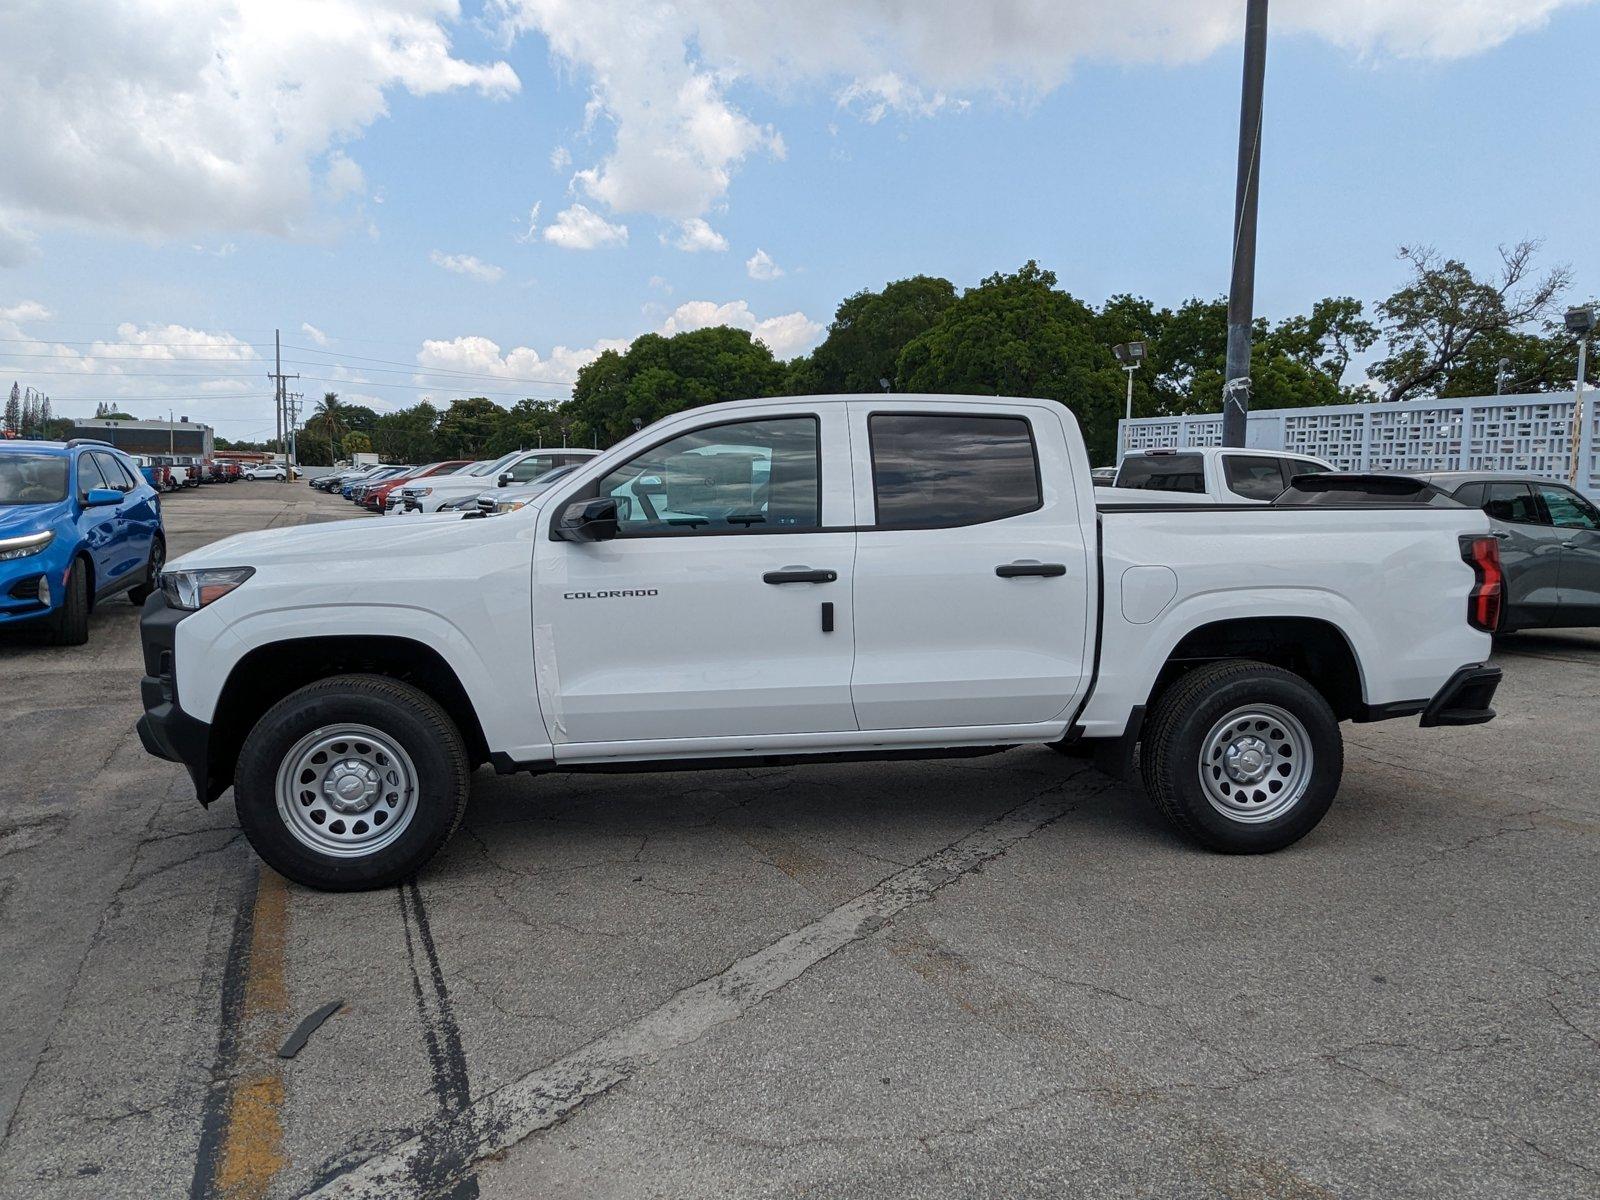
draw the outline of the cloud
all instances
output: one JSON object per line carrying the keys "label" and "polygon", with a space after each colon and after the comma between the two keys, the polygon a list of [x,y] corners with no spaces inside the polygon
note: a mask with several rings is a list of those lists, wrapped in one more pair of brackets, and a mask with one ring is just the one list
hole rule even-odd
{"label": "cloud", "polygon": [[738,300],[720,304],[710,301],[701,300],[682,303],[663,322],[659,331],[666,335],[719,325],[727,325],[749,331],[768,346],[776,358],[787,359],[810,349],[820,338],[824,327],[798,311],[764,319],[755,317],[747,301]]}
{"label": "cloud", "polygon": [[[725,237],[718,233],[703,218],[691,217],[678,223],[678,236],[670,242],[679,250],[687,252],[698,252],[703,251],[722,252],[728,250],[728,243]],[[668,238],[663,234],[662,239],[663,243],[668,243]]]}
{"label": "cloud", "polygon": [[[497,342],[481,336],[465,336],[447,340],[426,340],[416,357],[420,367],[491,376],[501,380],[524,382],[535,392],[570,386],[581,368],[594,360],[605,349],[626,349],[630,339],[603,339],[591,347],[574,349],[564,346],[556,346],[547,357],[528,347],[517,347],[503,354]],[[449,376],[431,376],[419,372],[415,381],[426,386],[448,380]],[[463,386],[470,388],[473,381],[463,380]]]}
{"label": "cloud", "polygon": [[503,277],[504,269],[496,265],[485,262],[472,255],[456,255],[444,253],[436,249],[431,252],[429,258],[433,264],[453,273],[460,274],[483,283],[495,283]]}
{"label": "cloud", "polygon": [[627,244],[628,230],[625,225],[611,223],[579,202],[560,212],[553,223],[545,227],[543,234],[544,240],[567,249],[584,250]]}
{"label": "cloud", "polygon": [[557,145],[551,152],[549,159],[552,170],[558,172],[564,172],[570,168],[572,160],[570,151],[564,146]]}
{"label": "cloud", "polygon": [[529,211],[526,231],[513,235],[516,242],[525,244],[534,241],[537,235],[538,222],[543,202],[536,202]]}
{"label": "cloud", "polygon": [[51,314],[49,309],[39,302],[29,300],[6,307],[0,307],[0,320],[12,322],[47,320]]}
{"label": "cloud", "polygon": [[0,123],[0,205],[17,218],[168,238],[220,230],[303,236],[317,225],[319,204],[336,202],[360,186],[360,168],[339,149],[388,112],[388,93],[398,88],[420,97],[467,88],[494,98],[516,93],[520,81],[507,63],[475,64],[453,56],[446,28],[460,17],[458,0],[192,0],[179,4],[140,1],[60,0],[7,20],[0,42],[0,76],[6,80],[6,119]]}
{"label": "cloud", "polygon": [[326,347],[330,341],[328,335],[318,328],[308,322],[302,324],[301,331],[319,347]]}
{"label": "cloud", "polygon": [[753,256],[746,260],[746,270],[749,278],[759,281],[770,281],[785,275],[784,270],[778,266],[768,253],[763,249],[758,248]]}
{"label": "cloud", "polygon": [[[976,95],[1034,99],[1063,84],[1082,63],[1178,65],[1203,59],[1243,37],[1238,0],[1010,0],[994,5],[965,0],[813,0],[806,4],[775,5],[738,0],[491,0],[506,36],[538,32],[553,54],[593,88],[585,132],[611,126],[611,143],[597,161],[577,171],[572,181],[585,195],[619,213],[642,212],[677,220],[703,215],[725,196],[735,171],[753,154],[784,155],[781,134],[742,112],[729,96],[752,97],[758,89],[785,97],[808,84],[834,88],[841,104],[872,122],[894,115],[925,116],[962,109]],[[1273,10],[1273,35],[1307,33],[1360,55],[1394,58],[1454,58],[1492,48],[1582,0],[1278,0]]]}

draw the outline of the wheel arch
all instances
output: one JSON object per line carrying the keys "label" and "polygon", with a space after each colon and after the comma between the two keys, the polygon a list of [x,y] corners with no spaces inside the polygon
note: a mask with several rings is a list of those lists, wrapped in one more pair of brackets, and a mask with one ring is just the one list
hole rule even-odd
{"label": "wheel arch", "polygon": [[1207,622],[1185,633],[1165,658],[1145,700],[1145,706],[1153,706],[1171,685],[1198,666],[1226,659],[1245,659],[1275,665],[1298,675],[1324,696],[1338,719],[1361,719],[1366,713],[1364,682],[1359,659],[1347,635],[1337,624],[1324,618],[1303,616],[1270,616],[1222,619]]}
{"label": "wheel arch", "polygon": [[459,729],[474,766],[488,760],[489,752],[484,731],[471,699],[454,668],[435,648],[411,638],[393,635],[333,634],[275,641],[256,646],[235,662],[219,693],[212,718],[207,753],[213,778],[231,780],[235,761],[246,737],[259,718],[273,705],[297,689],[318,680],[346,674],[380,674],[410,684],[440,703]]}

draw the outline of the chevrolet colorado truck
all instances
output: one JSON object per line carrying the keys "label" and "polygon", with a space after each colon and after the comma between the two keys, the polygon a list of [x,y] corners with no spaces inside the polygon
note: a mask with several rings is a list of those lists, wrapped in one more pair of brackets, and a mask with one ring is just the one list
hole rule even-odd
{"label": "chevrolet colorado truck", "polygon": [[285,876],[317,888],[351,890],[388,885],[416,873],[461,821],[473,768],[539,773],[712,767],[849,758],[975,755],[1031,745],[1094,756],[1110,770],[1141,773],[1148,795],[1183,834],[1216,852],[1272,852],[1306,835],[1329,809],[1342,775],[1341,722],[1416,716],[1424,726],[1486,722],[1500,671],[1485,665],[1501,595],[1498,546],[1482,513],[1462,506],[1096,505],[1084,443],[1070,410],[1047,400],[880,395],[760,399],[675,413],[588,460],[529,505],[490,521],[432,514],[409,522],[349,521],[228,536],[169,564],[143,614],[142,742],[151,753],[186,765],[202,804],[233,788],[238,820],[261,857]]}

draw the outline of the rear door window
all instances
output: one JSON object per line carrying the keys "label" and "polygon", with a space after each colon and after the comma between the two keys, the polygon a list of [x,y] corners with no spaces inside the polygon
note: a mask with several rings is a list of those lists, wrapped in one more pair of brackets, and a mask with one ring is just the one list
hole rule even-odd
{"label": "rear door window", "polygon": [[1520,483],[1493,483],[1486,486],[1483,507],[1487,515],[1494,519],[1516,524],[1539,525],[1547,523],[1529,485]]}
{"label": "rear door window", "polygon": [[879,528],[945,528],[990,522],[1036,510],[1043,504],[1037,456],[1030,424],[1023,417],[897,413],[876,413],[869,420],[876,521]]}
{"label": "rear door window", "polygon": [[1274,457],[1243,455],[1224,455],[1223,459],[1224,477],[1228,490],[1245,499],[1270,501],[1284,491],[1285,481],[1280,460]]}
{"label": "rear door window", "polygon": [[1146,455],[1130,456],[1124,460],[1115,481],[1115,487],[1197,494],[1204,494],[1206,489],[1202,456],[1197,454]]}
{"label": "rear door window", "polygon": [[1484,504],[1485,484],[1481,483],[1469,483],[1457,489],[1454,494],[1455,498],[1461,503],[1469,507],[1482,508]]}
{"label": "rear door window", "polygon": [[1600,529],[1600,516],[1589,502],[1575,492],[1559,486],[1542,485],[1537,490],[1551,524],[1559,528],[1591,530]]}

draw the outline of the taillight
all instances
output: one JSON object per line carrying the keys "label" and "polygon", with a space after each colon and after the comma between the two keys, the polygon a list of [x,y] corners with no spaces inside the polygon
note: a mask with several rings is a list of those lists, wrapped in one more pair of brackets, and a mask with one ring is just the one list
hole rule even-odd
{"label": "taillight", "polygon": [[1474,628],[1491,633],[1496,631],[1501,621],[1504,595],[1504,575],[1501,563],[1498,539],[1491,535],[1463,535],[1460,539],[1462,559],[1474,568],[1476,579],[1468,599],[1468,621]]}

